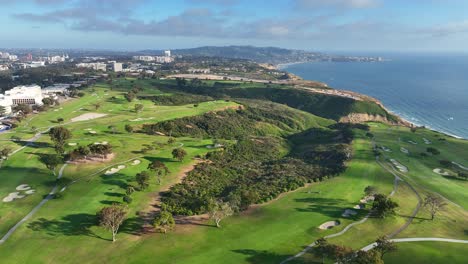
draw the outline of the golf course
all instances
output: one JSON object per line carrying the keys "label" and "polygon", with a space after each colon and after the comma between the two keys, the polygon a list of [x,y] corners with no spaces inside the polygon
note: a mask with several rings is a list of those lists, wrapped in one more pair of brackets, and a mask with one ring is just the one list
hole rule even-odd
{"label": "golf course", "polygon": [[[384,263],[442,263],[465,263],[468,246],[468,180],[462,176],[468,173],[468,141],[423,128],[412,128],[395,124],[391,115],[374,103],[308,92],[285,86],[227,81],[207,81],[184,84],[179,80],[115,78],[110,82],[101,82],[81,90],[82,96],[67,99],[45,111],[28,115],[13,129],[0,133],[0,149],[8,148],[12,151],[0,164],[0,263],[321,263],[335,263],[335,259],[318,257],[314,248],[318,239],[325,237],[329,243],[360,250],[384,236],[389,239],[424,238],[452,239],[459,242],[426,241],[396,242],[397,249],[382,256]],[[64,143],[64,157],[81,147],[103,145],[112,147],[105,157],[66,160],[52,167],[43,158],[56,154],[57,146],[50,134],[55,128],[66,128],[71,134]],[[99,224],[97,213],[104,207],[114,205],[125,207],[126,216],[113,243],[111,233]],[[213,197],[238,206],[222,220],[219,229],[208,209]],[[383,217],[376,216],[373,206],[374,194],[381,194],[398,204],[393,212]],[[174,216],[175,226],[165,233],[153,229],[153,217],[166,209]],[[341,124],[340,118],[354,113],[383,116],[388,122],[368,122],[361,124]],[[428,196],[437,197],[444,205],[433,215],[425,202]],[[158,174],[149,169],[157,161],[168,169],[165,174]],[[151,171],[145,188],[135,178],[144,171]],[[365,189],[371,185],[374,191],[372,195],[366,194]],[[183,150],[185,154],[179,158],[174,150]],[[129,98],[131,90],[135,90],[135,97]]]}

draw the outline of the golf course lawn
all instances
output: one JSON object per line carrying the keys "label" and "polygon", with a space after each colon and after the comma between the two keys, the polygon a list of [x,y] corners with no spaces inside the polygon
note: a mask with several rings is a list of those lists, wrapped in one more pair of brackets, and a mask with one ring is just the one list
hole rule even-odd
{"label": "golf course lawn", "polygon": [[[238,103],[221,100],[174,106],[160,106],[148,100],[126,101],[123,93],[136,84],[142,87],[144,95],[168,94],[152,87],[151,82],[131,79],[116,79],[110,84],[101,83],[87,89],[83,98],[69,100],[45,112],[30,116],[11,132],[0,134],[1,147],[7,146],[18,149],[38,132],[46,133],[50,127],[61,125],[71,130],[73,136],[65,147],[68,152],[79,146],[107,143],[112,146],[114,155],[108,161],[68,164],[63,172],[65,185],[60,197],[49,201],[0,246],[0,256],[9,263],[223,263],[278,263],[299,252],[319,238],[342,231],[347,225],[364,218],[369,212],[371,202],[364,209],[352,209],[364,198],[364,187],[375,186],[379,193],[390,194],[394,189],[394,173],[401,178],[392,197],[399,205],[395,215],[384,219],[370,218],[365,222],[354,226],[341,236],[329,239],[330,243],[345,245],[357,250],[373,242],[379,237],[393,232],[405,224],[417,206],[418,198],[416,192],[423,198],[429,193],[439,193],[448,199],[448,206],[432,221],[426,208],[421,208],[412,223],[395,237],[436,237],[468,239],[467,196],[468,182],[434,173],[432,169],[441,168],[439,160],[449,160],[468,166],[468,142],[423,129],[412,132],[408,128],[393,127],[378,123],[370,123],[370,131],[374,136],[373,141],[363,130],[354,129],[353,154],[345,172],[338,176],[285,193],[278,198],[223,220],[219,229],[206,219],[192,224],[182,224],[166,234],[154,233],[142,233],[140,213],[150,211],[158,193],[180,181],[186,171],[201,160],[196,158],[214,150],[206,147],[213,144],[213,139],[182,137],[169,145],[169,137],[126,132],[124,128],[127,124],[139,129],[143,123],[151,123],[239,107]],[[33,144],[25,147],[0,165],[0,199],[15,191],[18,185],[27,184],[37,191],[33,195],[7,203],[0,202],[0,235],[4,234],[42,200],[57,183],[53,174],[40,160],[40,155],[53,153],[54,149],[48,135],[44,134]],[[159,183],[153,174],[148,189],[131,194],[133,201],[128,206],[128,218],[120,229],[115,243],[110,242],[111,233],[98,226],[96,214],[102,207],[121,202],[127,187],[136,184],[134,175],[147,169],[149,163],[155,160],[163,161],[170,171]],[[384,256],[386,263],[404,263],[404,259],[411,259],[411,263],[464,263],[463,254],[467,245],[416,241],[415,243],[400,243],[398,252]],[[333,121],[305,115],[307,125],[311,127],[333,123]],[[321,263],[313,254],[307,253],[289,263]],[[173,159],[171,151],[179,146],[187,151],[187,156],[180,162]],[[95,119],[73,122],[71,120],[84,114],[106,114]],[[431,146],[441,151],[439,155],[423,157],[419,154]],[[327,231],[317,228],[323,223],[337,220],[341,223]],[[264,127],[273,134],[284,132],[272,125],[260,122],[258,126]],[[389,159],[394,159],[408,168],[408,172],[399,172]],[[378,163],[373,150],[373,142],[381,149]],[[356,210],[357,214],[349,217],[341,216],[346,209]],[[13,134],[19,136],[23,141],[13,142],[9,140]],[[106,175],[106,171],[120,166],[120,171]],[[135,104],[143,104],[142,112],[135,112]],[[454,167],[447,170],[454,175],[459,169]],[[141,151],[151,145],[153,150]],[[63,124],[58,122],[57,118],[64,118]],[[426,144],[423,138],[430,140],[431,144]],[[403,146],[410,154],[402,152]]]}

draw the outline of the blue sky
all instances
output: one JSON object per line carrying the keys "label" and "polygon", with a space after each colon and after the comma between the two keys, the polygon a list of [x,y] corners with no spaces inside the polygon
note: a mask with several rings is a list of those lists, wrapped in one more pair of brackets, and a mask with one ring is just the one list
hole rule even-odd
{"label": "blue sky", "polygon": [[241,45],[274,46],[312,50],[330,51],[431,51],[468,52],[468,1],[464,0],[262,0],[20,0],[0,0],[2,15],[0,19],[0,47],[45,48],[83,48],[127,50],[176,48],[184,48],[208,45]]}

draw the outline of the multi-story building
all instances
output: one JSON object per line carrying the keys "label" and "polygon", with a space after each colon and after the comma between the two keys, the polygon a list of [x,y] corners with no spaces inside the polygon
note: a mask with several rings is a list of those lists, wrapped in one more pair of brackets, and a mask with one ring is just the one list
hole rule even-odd
{"label": "multi-story building", "polygon": [[115,61],[111,61],[110,63],[111,63],[112,70],[115,72],[122,72],[123,70],[123,64],[121,63],[119,63]]}
{"label": "multi-story building", "polygon": [[96,70],[106,71],[107,65],[105,63],[101,63],[98,62],[94,63],[80,63],[76,65],[79,68],[90,68]]}

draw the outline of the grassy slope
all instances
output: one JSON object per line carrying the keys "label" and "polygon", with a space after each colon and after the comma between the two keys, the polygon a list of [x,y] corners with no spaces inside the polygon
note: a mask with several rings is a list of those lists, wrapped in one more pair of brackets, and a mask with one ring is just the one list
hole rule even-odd
{"label": "grassy slope", "polygon": [[[59,117],[63,117],[66,124],[72,118],[91,111],[79,108],[89,108],[92,103],[101,101],[103,105],[99,110],[91,112],[109,113],[107,117],[64,125],[73,132],[73,137],[70,142],[86,145],[96,142],[107,141],[114,146],[117,156],[112,162],[113,163],[139,156],[133,152],[140,150],[144,144],[150,144],[158,139],[143,135],[130,135],[124,131],[124,124],[140,124],[146,121],[134,122],[128,121],[138,118],[146,118],[151,117],[153,121],[165,120],[204,113],[209,111],[218,110],[237,105],[236,103],[220,101],[202,103],[196,108],[191,105],[169,107],[159,106],[155,107],[151,102],[141,101],[146,106],[144,111],[138,114],[132,111],[134,102],[130,103],[124,101],[121,92],[108,91],[107,85],[97,85],[93,92],[78,100],[71,100],[58,107],[47,112],[32,116],[28,121],[23,121],[15,131],[26,131],[24,139],[30,138],[34,135],[30,128],[34,126],[42,131],[51,126],[58,125],[55,120]],[[4,197],[14,190],[20,184],[28,184],[37,191],[34,195],[27,196],[26,198],[9,203],[0,202],[0,235],[4,233],[36,205],[53,188],[55,179],[52,174],[39,160],[39,154],[53,153],[48,136],[44,135],[36,142],[41,148],[31,146],[24,149],[2,164],[0,179],[2,183],[0,187],[0,199]],[[71,170],[76,166],[69,166],[65,175],[72,174],[72,178],[80,177],[93,172],[110,164],[89,164],[81,166],[72,173],[66,173]],[[108,127],[111,123],[117,125],[117,134],[111,134]],[[87,133],[86,128],[91,128],[97,131],[98,135],[91,135]],[[18,149],[22,143],[7,142],[14,149]],[[113,96],[117,96],[117,102],[108,103],[108,99]],[[0,134],[0,139],[8,139],[10,134]],[[1,147],[8,145],[2,142]]]}

